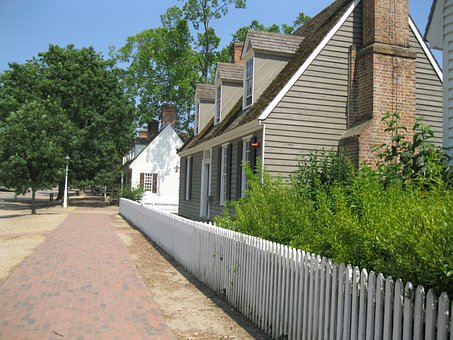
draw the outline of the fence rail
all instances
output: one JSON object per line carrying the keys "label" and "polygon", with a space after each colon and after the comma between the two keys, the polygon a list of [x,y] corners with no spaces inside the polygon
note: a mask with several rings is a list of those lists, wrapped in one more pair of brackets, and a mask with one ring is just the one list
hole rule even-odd
{"label": "fence rail", "polygon": [[307,339],[368,340],[422,340],[453,340],[453,325],[452,320],[453,306],[445,292],[438,297],[430,289],[426,294],[423,287],[414,287],[410,284],[378,274],[344,264],[338,265],[327,259],[292,248],[204,223],[192,221],[121,198],[120,213],[149,236],[156,243],[191,273],[210,288],[223,296],[233,306],[260,328],[274,338],[303,340]]}

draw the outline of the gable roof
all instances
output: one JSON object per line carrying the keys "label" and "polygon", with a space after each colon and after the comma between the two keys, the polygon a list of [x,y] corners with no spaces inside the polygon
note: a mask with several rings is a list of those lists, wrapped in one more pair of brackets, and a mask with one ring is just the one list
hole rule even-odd
{"label": "gable roof", "polygon": [[[298,49],[295,55],[285,66],[266,89],[256,103],[244,110],[242,108],[242,96],[238,101],[233,108],[218,125],[214,126],[212,121],[194,138],[183,148],[185,150],[201,144],[236,128],[256,120],[264,120],[271,112],[301,75],[347,19],[361,0],[337,0],[326,8],[300,28],[293,34],[307,37],[302,40]],[[441,76],[441,72],[429,49],[421,38],[419,33],[411,18],[409,18],[409,23],[423,49],[427,55],[437,74]]]}
{"label": "gable roof", "polygon": [[[301,42],[305,38],[301,37],[303,36],[278,33],[250,30],[247,32],[246,45],[244,46],[249,46],[253,49],[259,51],[274,52],[288,54],[294,54],[297,50]],[[245,53],[246,51],[242,52]]]}
{"label": "gable roof", "polygon": [[136,157],[123,165],[124,168],[124,166],[128,166],[130,167],[141,155],[146,149],[156,141],[157,137],[163,133],[166,129],[171,129],[175,135],[179,138],[182,143],[183,141],[178,133],[176,132],[171,124],[166,124],[164,128],[152,139],[149,142],[143,149],[140,153],[138,153]]}
{"label": "gable roof", "polygon": [[[242,108],[242,96],[231,110],[220,123],[214,126],[212,119],[201,132],[185,145],[180,150],[186,150],[203,143],[235,128],[239,126],[250,122],[260,117],[260,115],[285,86],[300,67],[309,57],[312,53],[345,13],[353,5],[353,0],[337,0],[322,11],[294,33],[294,35],[302,36],[306,36],[306,39],[302,39],[298,49],[295,55],[266,89],[256,103],[244,110]],[[359,2],[361,0],[355,0],[354,4]]]}
{"label": "gable roof", "polygon": [[215,97],[216,89],[214,85],[204,84],[197,84],[196,87],[196,97],[197,97],[201,100],[212,102],[216,101],[215,100]]}
{"label": "gable roof", "polygon": [[217,63],[216,75],[216,79],[218,79],[237,82],[243,82],[243,65],[237,64],[228,63],[222,62],[218,62],[220,63]]}

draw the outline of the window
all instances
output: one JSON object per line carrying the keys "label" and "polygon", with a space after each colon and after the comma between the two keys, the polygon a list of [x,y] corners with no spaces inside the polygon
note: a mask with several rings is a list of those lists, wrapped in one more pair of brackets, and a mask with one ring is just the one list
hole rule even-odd
{"label": "window", "polygon": [[197,103],[195,107],[195,121],[194,132],[196,136],[199,132],[200,118],[199,108],[199,104]]}
{"label": "window", "polygon": [[249,138],[248,140],[244,140],[242,146],[243,146],[242,151],[242,168],[241,189],[241,197],[244,197],[246,192],[248,189],[248,184],[246,174],[246,170],[244,167],[245,164],[250,164],[250,145],[251,143]]}
{"label": "window", "polygon": [[215,109],[215,117],[214,124],[218,124],[220,122],[221,118],[221,86],[218,86],[216,90]]}
{"label": "window", "polygon": [[227,190],[228,174],[227,170],[228,166],[228,160],[227,145],[223,145],[221,149],[221,161],[220,182],[220,204],[225,204],[227,199]]}
{"label": "window", "polygon": [[251,105],[253,101],[252,97],[253,95],[253,57],[247,61],[245,65],[245,85],[244,90],[245,88],[244,103],[244,107],[247,107]]}
{"label": "window", "polygon": [[185,199],[187,200],[191,200],[192,180],[193,156],[190,156],[185,159],[186,166],[185,171]]}
{"label": "window", "polygon": [[141,173],[140,176],[140,185],[143,189],[146,192],[150,192],[157,193],[157,174],[155,173]]}

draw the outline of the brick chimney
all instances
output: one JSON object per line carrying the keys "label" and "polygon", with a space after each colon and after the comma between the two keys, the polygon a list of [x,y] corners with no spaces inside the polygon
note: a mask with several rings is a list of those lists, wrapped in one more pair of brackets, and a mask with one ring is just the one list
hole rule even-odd
{"label": "brick chimney", "polygon": [[150,121],[147,126],[148,139],[150,140],[156,137],[158,133],[158,121],[153,119],[153,120]]}
{"label": "brick chimney", "polygon": [[233,43],[231,49],[231,63],[236,64],[244,64],[244,61],[241,59],[244,43],[240,42],[235,42],[237,43]]}
{"label": "brick chimney", "polygon": [[362,36],[363,44],[361,50],[351,45],[350,52],[350,72],[348,114],[348,129],[340,141],[340,147],[354,159],[358,166],[365,161],[373,166],[376,162],[376,154],[372,151],[374,147],[390,140],[389,134],[384,132],[387,123],[382,121],[383,115],[387,112],[398,113],[401,117],[401,123],[411,130],[415,122],[415,63],[416,53],[409,46],[409,25],[408,0],[362,0]]}
{"label": "brick chimney", "polygon": [[148,138],[148,134],[147,130],[141,129],[143,130],[139,130],[138,133],[138,138],[141,139],[146,139]]}
{"label": "brick chimney", "polygon": [[162,107],[161,126],[162,130],[167,124],[171,124],[174,127],[176,123],[176,117],[177,119],[176,112],[176,105],[170,104],[163,104]]}

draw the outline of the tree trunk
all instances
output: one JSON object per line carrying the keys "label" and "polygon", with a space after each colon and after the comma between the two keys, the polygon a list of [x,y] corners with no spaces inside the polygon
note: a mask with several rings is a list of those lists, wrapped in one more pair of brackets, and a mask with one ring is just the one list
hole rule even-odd
{"label": "tree trunk", "polygon": [[64,191],[64,181],[62,182],[60,182],[58,186],[58,194],[56,199],[58,200],[62,200],[63,199]]}
{"label": "tree trunk", "polygon": [[31,214],[36,214],[36,198],[35,200],[36,189],[32,188],[32,210]]}

